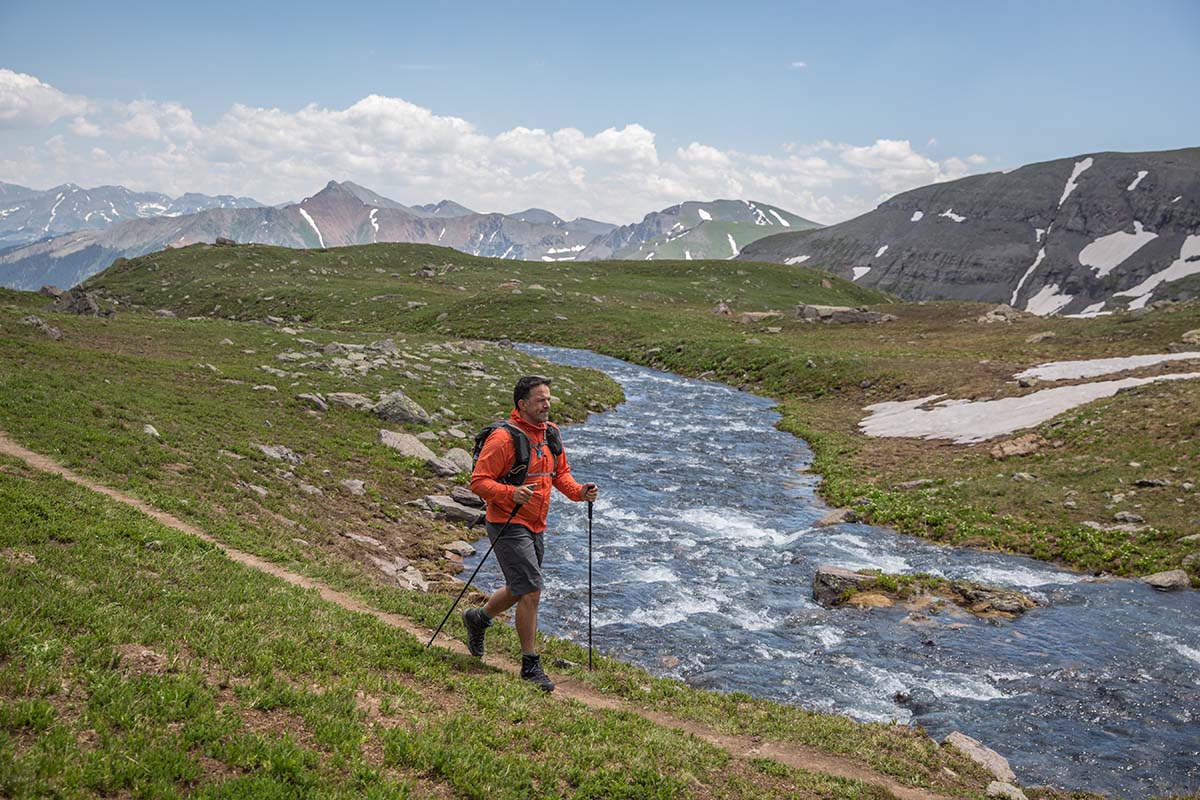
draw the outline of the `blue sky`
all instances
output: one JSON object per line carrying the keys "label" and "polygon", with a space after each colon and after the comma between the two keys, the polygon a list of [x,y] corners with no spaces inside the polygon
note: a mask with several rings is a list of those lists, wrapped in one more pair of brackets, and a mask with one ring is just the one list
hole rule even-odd
{"label": "blue sky", "polygon": [[729,3],[307,4],[303,2],[44,4],[0,2],[0,180],[42,188],[61,182],[118,183],[140,189],[246,194],[271,203],[314,193],[329,179],[350,179],[409,204],[450,197],[480,210],[513,211],[536,203],[565,216],[584,215],[624,222],[673,202],[730,195],[771,202],[826,223],[861,213],[895,192],[936,180],[1101,150],[1154,150],[1199,145],[1200,3],[1164,0],[1139,3]]}

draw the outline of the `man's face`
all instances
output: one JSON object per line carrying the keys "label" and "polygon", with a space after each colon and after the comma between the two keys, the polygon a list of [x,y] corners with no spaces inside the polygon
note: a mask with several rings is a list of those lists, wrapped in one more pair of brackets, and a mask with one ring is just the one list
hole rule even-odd
{"label": "man's face", "polygon": [[533,423],[543,423],[548,422],[551,402],[551,396],[549,386],[542,384],[532,389],[526,399],[519,401],[519,411],[526,420]]}

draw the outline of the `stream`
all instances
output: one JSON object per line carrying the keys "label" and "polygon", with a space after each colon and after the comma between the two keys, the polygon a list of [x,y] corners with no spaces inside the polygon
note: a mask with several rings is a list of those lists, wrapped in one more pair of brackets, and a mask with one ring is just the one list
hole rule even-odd
{"label": "stream", "polygon": [[[1200,791],[1200,592],[1160,593],[1134,580],[1099,581],[1028,558],[942,546],[860,523],[813,529],[812,524],[830,510],[816,494],[819,478],[807,471],[812,454],[803,441],[775,429],[774,403],[718,383],[687,379],[588,352],[524,345],[521,350],[546,362],[598,368],[620,382],[628,399],[620,407],[563,430],[574,477],[602,487],[594,512],[593,635],[597,651],[697,687],[748,694],[864,720],[920,725],[939,741],[954,729],[974,737],[1008,758],[1020,782],[1135,797]],[[817,566],[826,564],[899,573],[923,572],[1020,589],[1038,599],[1039,607],[1014,620],[981,620],[965,613],[911,614],[907,609],[823,609],[812,600],[811,582]],[[549,519],[540,628],[551,635],[587,643],[588,533],[586,507],[556,494]],[[493,558],[475,580],[488,593],[504,583]],[[472,570],[487,548],[486,538],[464,566]]]}

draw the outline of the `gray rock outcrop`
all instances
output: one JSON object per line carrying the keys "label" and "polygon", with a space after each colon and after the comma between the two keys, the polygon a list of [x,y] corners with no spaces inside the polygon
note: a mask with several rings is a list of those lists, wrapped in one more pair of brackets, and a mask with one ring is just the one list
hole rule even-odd
{"label": "gray rock outcrop", "polygon": [[827,527],[845,523],[854,522],[858,521],[858,515],[855,510],[848,508],[839,508],[829,512],[813,523],[813,527]]}
{"label": "gray rock outcrop", "polygon": [[829,608],[839,605],[847,594],[874,580],[874,576],[859,573],[852,570],[834,566],[825,565],[818,567],[813,579],[813,599],[822,606]]}
{"label": "gray rock outcrop", "polygon": [[355,410],[365,410],[372,409],[375,405],[375,401],[361,394],[348,392],[339,392],[326,395],[327,404]]}
{"label": "gray rock outcrop", "polygon": [[895,316],[890,314],[872,311],[865,307],[854,308],[839,306],[813,305],[798,305],[792,315],[806,322],[817,322],[831,324],[879,324],[896,320]]}
{"label": "gray rock outcrop", "polygon": [[480,509],[461,505],[447,495],[431,495],[424,498],[432,511],[443,515],[452,520],[472,523],[482,513]]}
{"label": "gray rock outcrop", "polygon": [[1012,784],[1016,782],[1016,776],[1005,758],[995,751],[987,747],[975,739],[960,732],[954,731],[943,740],[944,745],[955,748],[989,772],[1000,782]]}
{"label": "gray rock outcrop", "polygon": [[403,456],[419,459],[428,466],[437,474],[443,476],[450,476],[460,473],[459,468],[451,462],[437,456],[417,437],[407,433],[391,431],[380,429],[377,439],[378,443],[395,450]]}
{"label": "gray rock outcrop", "polygon": [[1160,591],[1168,591],[1187,588],[1191,585],[1187,573],[1181,569],[1165,571],[1142,577],[1141,581]]}
{"label": "gray rock outcrop", "polygon": [[417,403],[401,391],[396,390],[381,396],[380,400],[371,408],[374,414],[385,421],[400,424],[429,424],[432,420],[428,413]]}

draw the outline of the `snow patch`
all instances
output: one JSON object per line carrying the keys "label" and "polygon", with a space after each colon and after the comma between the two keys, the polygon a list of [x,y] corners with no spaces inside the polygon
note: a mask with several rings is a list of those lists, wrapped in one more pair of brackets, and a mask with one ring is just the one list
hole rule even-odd
{"label": "snow patch", "polygon": [[712,216],[706,210],[702,208],[698,208],[697,213],[700,218],[705,221],[712,221]]}
{"label": "snow patch", "polygon": [[885,244],[878,249],[874,257],[874,258],[878,258],[884,254],[887,250],[889,246]]}
{"label": "snow patch", "polygon": [[911,222],[918,222],[923,218],[924,214],[922,211],[919,210],[914,212],[910,219]]}
{"label": "snow patch", "polygon": [[377,221],[377,217],[378,209],[373,207],[370,212],[370,221],[373,227],[375,235],[374,240],[377,241],[377,235],[379,230],[379,226]]}
{"label": "snow patch", "polygon": [[1052,284],[1043,287],[1039,292],[1027,301],[1025,310],[1040,316],[1053,315],[1070,303],[1075,298],[1071,295],[1059,294],[1060,284]]}
{"label": "snow patch", "polygon": [[1013,376],[1015,380],[1034,379],[1055,381],[1088,378],[1141,368],[1171,361],[1184,360],[1200,360],[1200,351],[1181,353],[1157,354],[1044,363],[1018,373]]}
{"label": "snow patch", "polygon": [[852,281],[856,281],[871,271],[872,267],[852,267],[853,273]]}
{"label": "snow patch", "polygon": [[729,258],[735,257],[738,253],[738,247],[736,243],[732,234],[727,234],[727,239],[732,251],[732,256]]}
{"label": "snow patch", "polygon": [[1061,207],[1064,202],[1077,187],[1077,180],[1081,174],[1093,165],[1093,158],[1089,156],[1083,160],[1075,163],[1072,173],[1065,186],[1061,197],[1057,205]]}
{"label": "snow patch", "polygon": [[1190,235],[1183,241],[1179,256],[1173,263],[1163,270],[1147,278],[1139,284],[1129,289],[1115,292],[1113,296],[1125,296],[1138,298],[1141,302],[1137,307],[1130,303],[1130,309],[1143,307],[1153,291],[1161,283],[1174,281],[1200,272],[1200,235]]}
{"label": "snow patch", "polygon": [[1047,232],[1047,229],[1035,228],[1036,239],[1036,243],[1040,243]]}
{"label": "snow patch", "polygon": [[944,212],[938,215],[939,217],[948,218],[957,223],[961,223],[965,221],[966,217],[954,213],[951,207]]}
{"label": "snow patch", "polygon": [[1023,285],[1038,267],[1046,255],[1044,246],[1039,251],[1033,263],[1027,270],[1019,281],[1012,295],[1009,305],[1015,308],[1018,295]]}
{"label": "snow patch", "polygon": [[321,248],[325,248],[322,235],[319,229],[313,219],[305,209],[299,207],[299,212],[317,234],[320,245]]}
{"label": "snow patch", "polygon": [[791,257],[785,260],[785,265],[795,265],[800,264],[810,259],[810,255],[802,255],[798,256]]}
{"label": "snow patch", "polygon": [[1102,398],[1113,396],[1120,390],[1164,380],[1192,380],[1200,378],[1200,373],[1179,373],[1145,378],[1130,378],[1046,389],[1023,396],[983,401],[949,401],[928,409],[920,407],[945,396],[932,395],[914,400],[878,403],[863,408],[869,415],[858,424],[864,435],[876,437],[916,437],[926,439],[950,439],[959,444],[980,442],[1040,424],[1071,409]]}
{"label": "snow patch", "polygon": [[1171,203],[1175,203],[1182,199],[1182,195],[1178,196],[1177,196],[1171,200]]}
{"label": "snow patch", "polygon": [[1158,234],[1144,230],[1141,221],[1135,221],[1133,234],[1120,231],[1098,238],[1083,248],[1078,255],[1080,263],[1096,270],[1096,277],[1103,278],[1143,246],[1156,238]]}
{"label": "snow patch", "polygon": [[692,260],[692,257],[690,251],[685,249],[685,260]]}
{"label": "snow patch", "polygon": [[769,213],[775,217],[782,226],[786,227],[790,227],[790,223],[779,214],[774,208],[768,209]]}
{"label": "snow patch", "polygon": [[584,249],[587,246],[582,244],[577,246],[557,248],[551,248],[545,252],[552,254],[563,253],[573,253],[578,252]]}
{"label": "snow patch", "polygon": [[1148,171],[1142,170],[1137,172],[1137,177],[1131,182],[1127,188],[1127,191],[1131,191],[1135,190],[1139,183],[1148,175]]}
{"label": "snow patch", "polygon": [[446,228],[443,226],[439,234],[437,241],[441,242],[446,232]]}
{"label": "snow patch", "polygon": [[1103,311],[1107,301],[1101,301],[1083,309],[1082,311],[1076,314],[1064,315],[1070,318],[1092,318],[1100,316],[1110,315],[1113,312]]}

